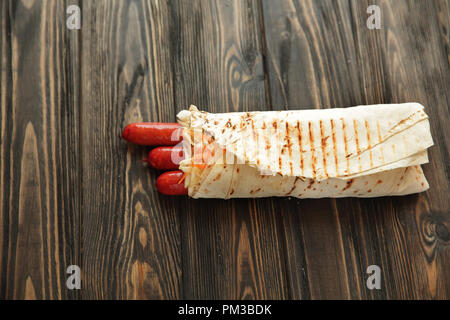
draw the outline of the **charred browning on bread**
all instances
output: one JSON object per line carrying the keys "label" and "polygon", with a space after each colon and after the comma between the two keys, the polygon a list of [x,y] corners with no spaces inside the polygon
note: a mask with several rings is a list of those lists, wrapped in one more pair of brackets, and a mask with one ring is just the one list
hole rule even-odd
{"label": "charred browning on bread", "polygon": [[390,134],[395,131],[395,129],[405,123],[412,118],[418,113],[422,111],[423,110],[419,110],[413,113],[409,116],[407,118],[403,119],[400,121],[394,126],[389,130],[389,134]]}
{"label": "charred browning on bread", "polygon": [[320,125],[321,144],[322,156],[324,169],[324,173],[326,177],[328,177],[327,166],[326,152],[326,148],[327,144],[326,141],[329,137],[330,136],[324,137],[324,134],[325,136],[323,122],[321,119],[319,123]]}
{"label": "charred browning on bread", "polygon": [[365,125],[367,134],[368,146],[369,150],[370,164],[370,168],[373,168],[373,157],[371,147],[372,149],[371,142],[370,127],[368,122],[369,121],[365,120]]}
{"label": "charred browning on bread", "polygon": [[378,143],[381,143],[382,142],[382,138],[380,126],[378,119],[376,123],[377,123],[378,140]]}
{"label": "charred browning on bread", "polygon": [[297,129],[299,146],[300,160],[300,164],[301,168],[302,176],[304,175],[304,166],[303,149],[303,144],[302,146],[303,141],[302,140],[301,125],[299,121],[297,121],[296,127]]}
{"label": "charred browning on bread", "polygon": [[344,191],[350,188],[352,185],[354,181],[354,179],[351,179],[347,181],[346,186],[341,190]]}
{"label": "charred browning on bread", "polygon": [[332,118],[331,121],[332,138],[333,144],[333,152],[335,160],[335,164],[336,174],[337,176],[339,174],[338,165],[337,147],[336,140],[336,133],[335,122]]}
{"label": "charred browning on bread", "polygon": [[343,134],[344,139],[344,143],[346,158],[347,170],[344,172],[349,173],[350,171],[349,160],[348,143],[346,131],[346,124],[344,120],[344,118],[341,118]]}
{"label": "charred browning on bread", "polygon": [[360,173],[362,171],[361,156],[360,158],[361,151],[359,143],[359,136],[358,125],[356,119],[354,119],[353,122],[355,135],[356,149],[357,153],[356,154],[358,157],[359,169]]}
{"label": "charred browning on bread", "polygon": [[316,161],[314,143],[314,136],[311,122],[308,122],[309,137],[311,149],[311,157],[312,175],[314,179],[316,176],[316,166],[315,168]]}
{"label": "charred browning on bread", "polygon": [[261,188],[259,188],[255,190],[251,190],[250,193],[251,194],[257,193],[257,192],[261,191]]}

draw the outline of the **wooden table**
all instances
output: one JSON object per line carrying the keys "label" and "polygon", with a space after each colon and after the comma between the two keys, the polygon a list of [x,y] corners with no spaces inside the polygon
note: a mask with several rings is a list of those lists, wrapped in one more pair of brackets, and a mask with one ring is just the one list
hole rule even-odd
{"label": "wooden table", "polygon": [[[63,1],[3,0],[0,5],[1,26],[0,221],[0,298],[75,299],[212,299],[450,299],[449,107],[450,95],[449,52],[450,5],[448,0],[342,1],[323,0],[147,1],[77,0]],[[308,200],[285,199],[193,200],[183,197],[169,197],[158,194],[153,184],[158,173],[143,166],[141,160],[149,149],[125,144],[119,135],[126,124],[136,121],[176,121],[175,114],[192,103],[210,112],[320,108],[415,101],[425,104],[436,146],[430,149],[430,163],[423,166],[431,190],[418,195],[370,199]],[[83,277],[81,290],[66,289],[67,266],[80,265]],[[81,7],[81,31],[66,28],[67,8],[71,3]],[[381,8],[381,29],[367,29],[367,7],[373,3]],[[366,285],[368,265],[381,267],[381,289],[369,290]]]}

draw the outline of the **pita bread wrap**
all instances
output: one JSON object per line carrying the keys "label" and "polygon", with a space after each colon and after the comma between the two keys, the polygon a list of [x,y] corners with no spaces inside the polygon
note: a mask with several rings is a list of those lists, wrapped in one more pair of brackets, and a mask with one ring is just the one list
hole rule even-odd
{"label": "pita bread wrap", "polygon": [[180,163],[180,169],[186,173],[185,184],[192,198],[220,198],[288,196],[301,198],[344,197],[373,197],[389,195],[402,195],[426,191],[429,187],[420,165],[428,162],[427,149],[433,145],[428,119],[423,106],[417,103],[374,105],[343,108],[311,110],[226,113],[217,114],[199,111],[195,106],[180,112],[177,117],[183,128],[183,147],[186,158]]}

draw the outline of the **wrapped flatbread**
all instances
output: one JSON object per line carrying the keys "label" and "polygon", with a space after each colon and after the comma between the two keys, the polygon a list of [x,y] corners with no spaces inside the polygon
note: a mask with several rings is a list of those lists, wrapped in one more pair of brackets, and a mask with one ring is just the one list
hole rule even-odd
{"label": "wrapped flatbread", "polygon": [[300,198],[345,197],[374,197],[390,195],[402,195],[426,191],[429,187],[420,165],[428,162],[427,149],[433,145],[428,119],[423,106],[417,103],[376,105],[314,110],[224,113],[217,114],[199,111],[195,106],[180,112],[177,117],[183,129],[183,147],[185,158],[180,164],[180,168],[185,174],[185,186],[192,198],[220,198],[288,196]]}

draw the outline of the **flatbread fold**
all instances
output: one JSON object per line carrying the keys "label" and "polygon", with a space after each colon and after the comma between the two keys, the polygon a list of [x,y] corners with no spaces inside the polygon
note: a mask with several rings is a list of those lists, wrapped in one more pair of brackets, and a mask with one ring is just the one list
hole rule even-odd
{"label": "flatbread fold", "polygon": [[[221,113],[217,114],[199,111],[194,105],[178,114],[178,120],[183,128],[183,146],[186,157],[179,166],[186,174],[185,184],[192,198],[219,198],[289,196],[301,198],[344,197],[371,197],[387,195],[400,195],[425,191],[429,187],[420,165],[428,162],[427,149],[433,145],[428,119],[423,106],[417,103],[405,103],[313,110]],[[197,166],[198,154],[204,154],[205,145],[216,156],[205,161],[201,155],[201,164]]]}

